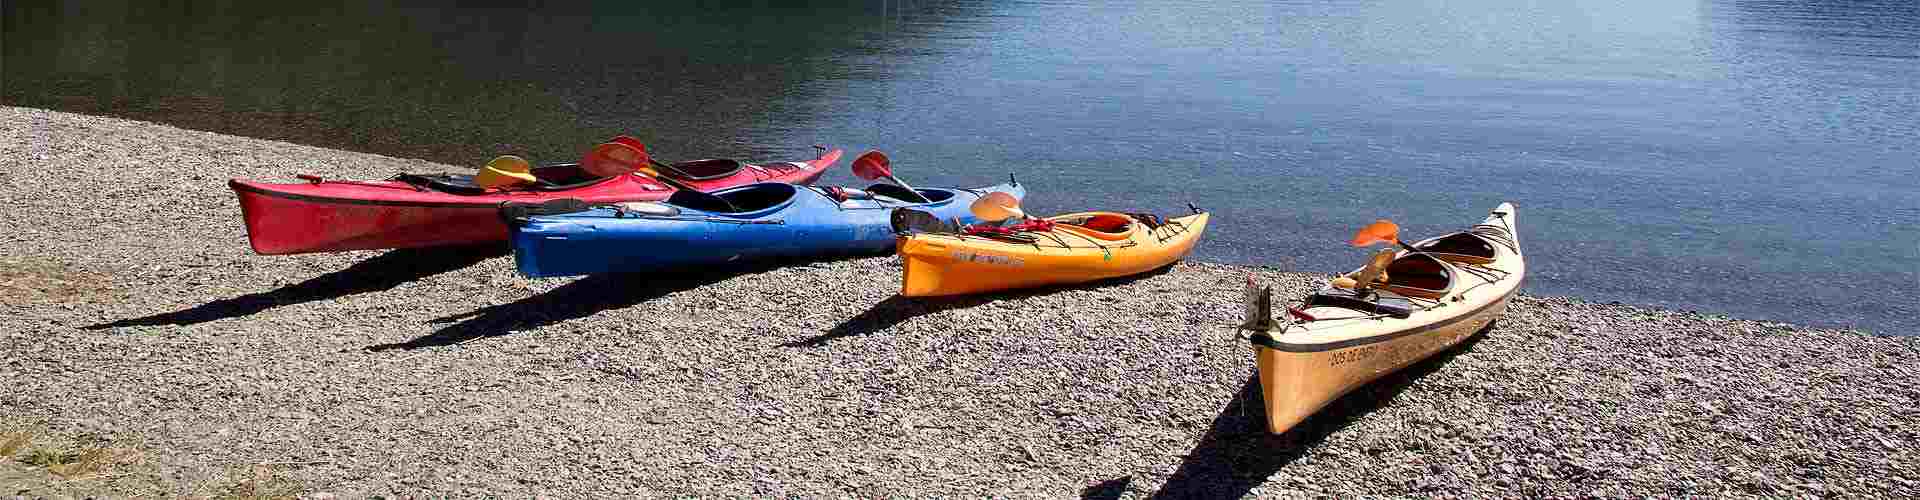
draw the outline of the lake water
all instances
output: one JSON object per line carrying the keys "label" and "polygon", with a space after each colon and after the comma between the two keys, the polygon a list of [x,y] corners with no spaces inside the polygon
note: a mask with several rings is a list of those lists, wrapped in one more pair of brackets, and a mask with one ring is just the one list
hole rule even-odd
{"label": "lake water", "polygon": [[[800,158],[815,144],[889,151],[902,178],[921,185],[982,185],[1016,173],[1033,190],[1029,205],[1038,214],[1081,209],[1178,211],[1190,201],[1218,214],[1194,259],[1321,272],[1348,270],[1365,254],[1342,243],[1355,227],[1386,216],[1417,237],[1471,223],[1500,201],[1516,201],[1531,262],[1527,291],[1908,335],[1920,327],[1920,3],[1913,0],[1157,1],[1058,0],[1040,1],[854,2],[838,7],[770,8],[669,5],[518,6],[491,8],[284,5],[240,2],[99,2],[82,5],[24,0],[5,3],[1,98],[8,104],[131,117],[194,128],[470,165],[505,152],[562,162],[616,132],[641,136],[659,157]],[[840,172],[826,182],[855,182]]]}

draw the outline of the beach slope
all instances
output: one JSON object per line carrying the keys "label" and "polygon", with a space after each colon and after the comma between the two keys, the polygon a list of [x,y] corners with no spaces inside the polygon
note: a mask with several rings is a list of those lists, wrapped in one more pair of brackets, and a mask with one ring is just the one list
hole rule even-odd
{"label": "beach slope", "polygon": [[[1346,397],[1284,436],[1266,434],[1248,344],[1234,332],[1247,275],[1275,285],[1281,297],[1304,293],[1325,276],[1210,264],[1183,264],[1147,276],[1092,286],[935,300],[897,299],[900,268],[893,257],[745,266],[692,272],[527,281],[499,247],[263,257],[250,253],[227,178],[292,179],[296,173],[379,179],[401,172],[466,171],[459,167],[35,109],[0,107],[0,274],[0,428],[31,439],[0,464],[0,488],[33,496],[213,495],[265,491],[309,496],[814,496],[1198,497],[1339,495],[1604,496],[1703,495],[1912,497],[1920,494],[1917,340],[1548,297],[1520,296],[1504,319],[1466,344]],[[34,462],[78,463],[88,450],[109,450],[97,468],[63,477]]]}

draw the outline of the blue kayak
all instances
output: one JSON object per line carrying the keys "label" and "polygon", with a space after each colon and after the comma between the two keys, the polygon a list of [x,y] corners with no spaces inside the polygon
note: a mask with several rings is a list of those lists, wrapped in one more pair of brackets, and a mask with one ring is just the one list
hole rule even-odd
{"label": "blue kayak", "polygon": [[1024,199],[1025,188],[1016,181],[979,189],[908,189],[882,183],[863,190],[778,183],[761,183],[704,193],[681,190],[663,202],[634,202],[593,206],[574,200],[536,205],[510,205],[503,208],[518,270],[529,277],[551,277],[601,273],[647,271],[749,259],[886,253],[896,246],[890,214],[899,207],[930,213],[943,221],[978,222],[968,207],[983,195],[997,190]]}

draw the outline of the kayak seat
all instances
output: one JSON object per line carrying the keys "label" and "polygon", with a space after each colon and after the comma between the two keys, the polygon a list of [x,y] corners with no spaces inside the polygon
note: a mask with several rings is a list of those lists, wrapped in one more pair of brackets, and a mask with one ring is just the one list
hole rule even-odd
{"label": "kayak seat", "polygon": [[[603,181],[604,177],[593,176],[575,164],[561,164],[531,169],[531,173],[539,181],[534,185],[509,188],[510,190],[557,191],[582,187]],[[401,174],[394,179],[421,188],[458,195],[475,195],[486,194],[489,190],[476,184],[474,175],[466,174]]]}
{"label": "kayak seat", "polygon": [[896,208],[890,212],[890,223],[894,233],[899,235],[921,233],[956,233],[960,231],[958,227],[943,220],[933,213],[909,208]]}
{"label": "kayak seat", "polygon": [[1103,214],[1086,218],[1082,223],[1074,224],[1082,227],[1101,232],[1119,234],[1127,232],[1133,222],[1130,217]]}
{"label": "kayak seat", "polygon": [[1386,290],[1373,290],[1363,296],[1354,290],[1334,287],[1325,287],[1308,296],[1302,309],[1317,307],[1335,307],[1356,310],[1370,314],[1379,314],[1402,319],[1409,317],[1414,309],[1412,302],[1405,296]]}
{"label": "kayak seat", "polygon": [[1452,269],[1431,255],[1407,253],[1397,258],[1385,268],[1388,279],[1386,286],[1387,290],[1407,296],[1436,299],[1444,295],[1452,284]]}
{"label": "kayak seat", "polygon": [[500,207],[498,213],[507,224],[514,226],[525,226],[532,216],[557,215],[582,212],[592,209],[592,205],[580,199],[568,198],[561,198],[538,203],[510,202],[503,203]]}
{"label": "kayak seat", "polygon": [[723,191],[719,194],[688,190],[677,190],[665,201],[669,204],[714,213],[745,213],[763,210],[781,205],[790,201],[797,194],[797,188],[789,184],[775,183],[760,183]]}
{"label": "kayak seat", "polygon": [[667,174],[680,179],[697,181],[717,179],[732,176],[744,168],[742,161],[727,159],[699,159],[668,164],[663,174]]}
{"label": "kayak seat", "polygon": [[1466,232],[1457,232],[1417,244],[1415,247],[1444,261],[1483,265],[1493,262],[1496,256],[1495,248],[1483,238]]}

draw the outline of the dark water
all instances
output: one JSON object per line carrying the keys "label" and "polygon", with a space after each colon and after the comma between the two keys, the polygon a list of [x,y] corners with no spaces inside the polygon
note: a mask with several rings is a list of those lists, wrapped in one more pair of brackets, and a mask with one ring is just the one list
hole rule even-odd
{"label": "dark water", "polygon": [[1381,216],[1399,220],[1411,235],[1426,235],[1474,221],[1500,200],[1517,202],[1532,265],[1528,291],[1913,335],[1920,327],[1920,53],[1920,3],[1912,0],[1544,0],[1524,2],[1334,0],[1258,1],[1049,1],[861,2],[806,8],[698,5],[504,5],[494,8],[280,5],[239,2],[45,4],[28,0],[5,3],[1,93],[5,103],[138,118],[195,128],[471,165],[502,152],[562,161],[615,132],[639,135],[661,157],[796,158],[815,143],[889,150],[903,178],[926,185],[983,185],[1015,172],[1034,189],[1030,205],[1038,213],[1087,208],[1175,210],[1189,200],[1219,214],[1196,258],[1330,272],[1356,265],[1362,252],[1341,245],[1352,229]]}

